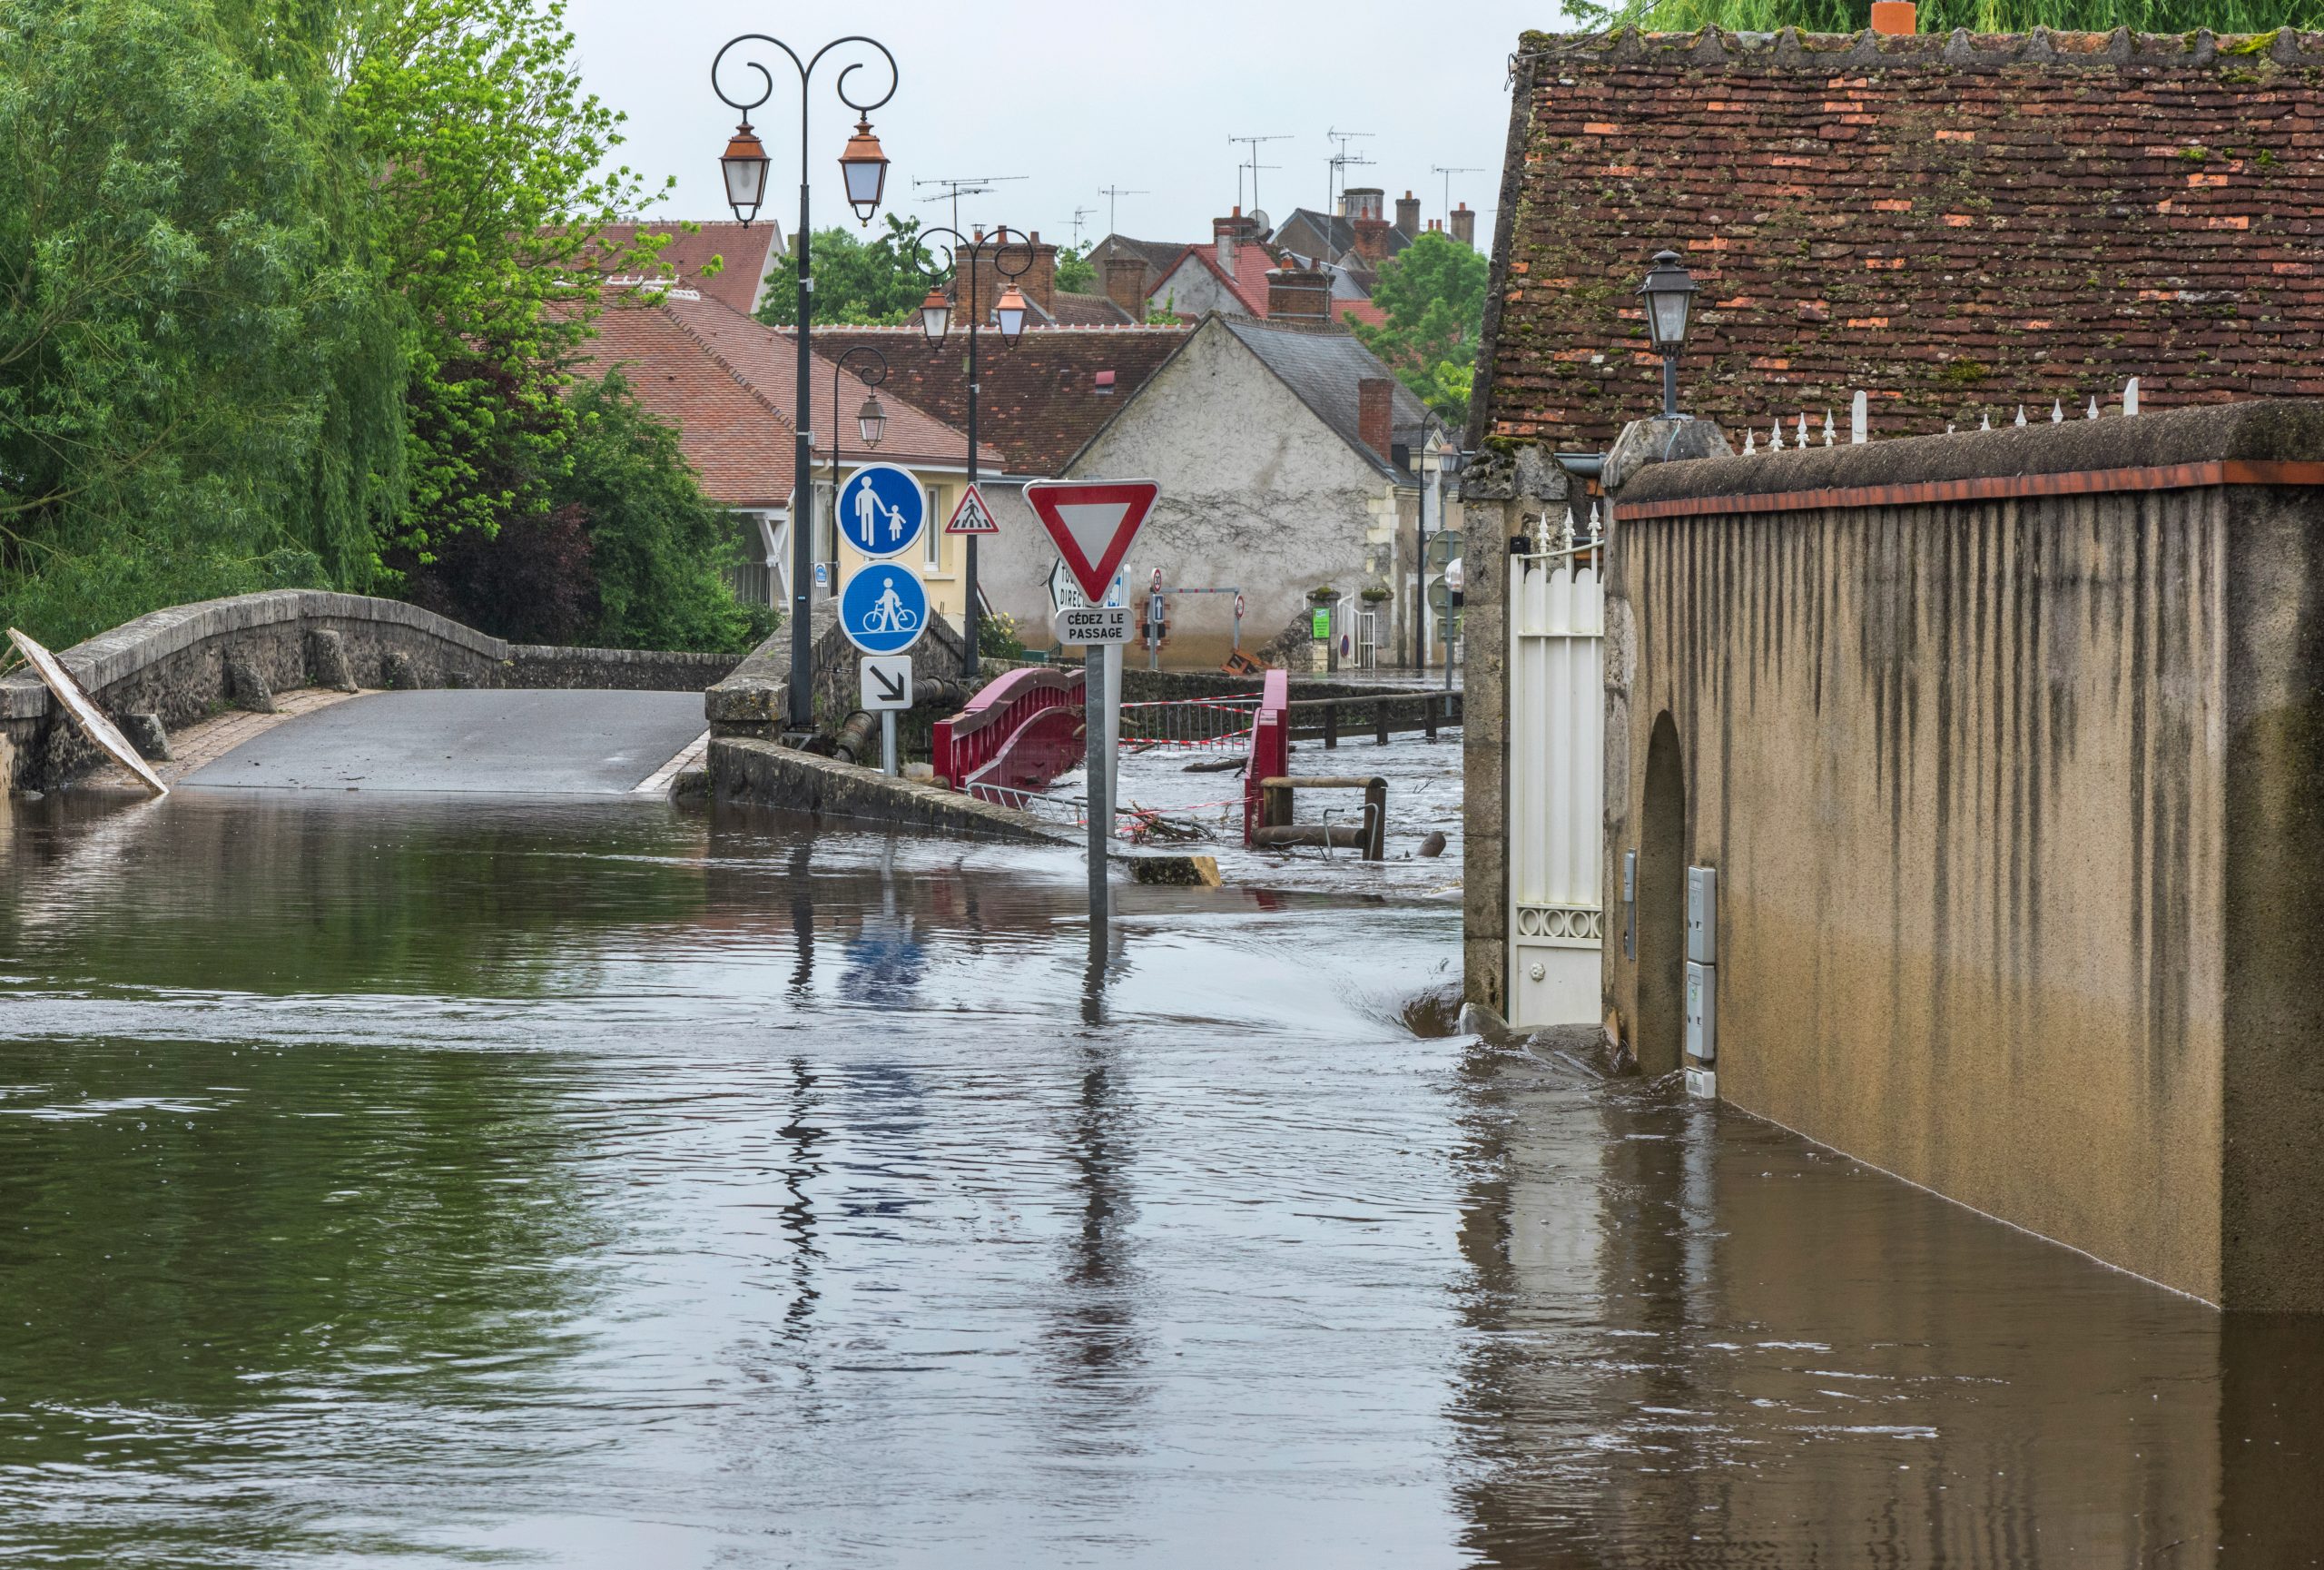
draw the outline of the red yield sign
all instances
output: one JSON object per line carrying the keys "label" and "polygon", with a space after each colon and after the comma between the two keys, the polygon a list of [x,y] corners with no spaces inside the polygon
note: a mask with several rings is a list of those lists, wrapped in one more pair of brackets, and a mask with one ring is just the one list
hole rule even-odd
{"label": "red yield sign", "polygon": [[1092,606],[1104,605],[1112,579],[1158,494],[1157,482],[1140,480],[1107,481],[1033,481],[1025,487],[1025,496],[1050,536],[1069,571]]}

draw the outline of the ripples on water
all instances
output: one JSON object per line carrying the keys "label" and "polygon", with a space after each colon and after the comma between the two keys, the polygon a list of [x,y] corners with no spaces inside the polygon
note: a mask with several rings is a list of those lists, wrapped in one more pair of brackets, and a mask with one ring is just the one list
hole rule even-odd
{"label": "ripples on water", "polygon": [[2320,1367],[2312,1325],[2230,1321],[1756,1125],[1462,1039],[1417,1039],[1403,1012],[1457,964],[1458,911],[1445,904],[1125,888],[1105,963],[1091,969],[1077,858],[625,805],[202,800],[190,793],[148,808],[50,799],[0,818],[0,1555],[29,1564],[1113,1565],[2267,1565],[2310,1563]]}

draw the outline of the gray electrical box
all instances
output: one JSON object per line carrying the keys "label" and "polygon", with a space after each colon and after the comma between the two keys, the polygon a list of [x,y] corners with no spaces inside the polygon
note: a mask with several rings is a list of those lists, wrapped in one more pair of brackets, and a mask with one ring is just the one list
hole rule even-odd
{"label": "gray electrical box", "polygon": [[1687,876],[1687,959],[1708,965],[1717,962],[1717,869],[1706,866],[1689,867]]}
{"label": "gray electrical box", "polygon": [[1717,1044],[1716,1014],[1717,967],[1690,960],[1686,966],[1685,1051],[1691,1059],[1705,1064],[1715,1062]]}

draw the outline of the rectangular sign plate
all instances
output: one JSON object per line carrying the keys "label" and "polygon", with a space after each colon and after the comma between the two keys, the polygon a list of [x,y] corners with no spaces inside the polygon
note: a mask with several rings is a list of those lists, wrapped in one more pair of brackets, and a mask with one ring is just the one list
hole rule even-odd
{"label": "rectangular sign plate", "polygon": [[1066,607],[1056,611],[1051,624],[1058,640],[1064,645],[1083,645],[1128,642],[1131,637],[1132,620],[1128,607]]}
{"label": "rectangular sign plate", "polygon": [[909,710],[912,706],[914,695],[912,660],[909,654],[888,656],[864,656],[860,662],[860,707],[870,712]]}

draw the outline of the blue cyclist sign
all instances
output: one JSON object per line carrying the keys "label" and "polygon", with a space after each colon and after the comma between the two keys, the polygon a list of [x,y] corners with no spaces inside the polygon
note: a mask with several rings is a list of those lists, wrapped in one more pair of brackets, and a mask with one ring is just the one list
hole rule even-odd
{"label": "blue cyclist sign", "polygon": [[898,654],[911,647],[925,631],[931,612],[926,588],[907,564],[876,561],[858,568],[849,578],[840,597],[839,615],[843,633],[858,649],[874,656]]}
{"label": "blue cyclist sign", "polygon": [[926,497],[917,479],[907,470],[894,464],[872,464],[854,471],[842,487],[836,499],[836,523],[842,538],[860,555],[875,559],[901,556],[918,541],[928,522]]}

